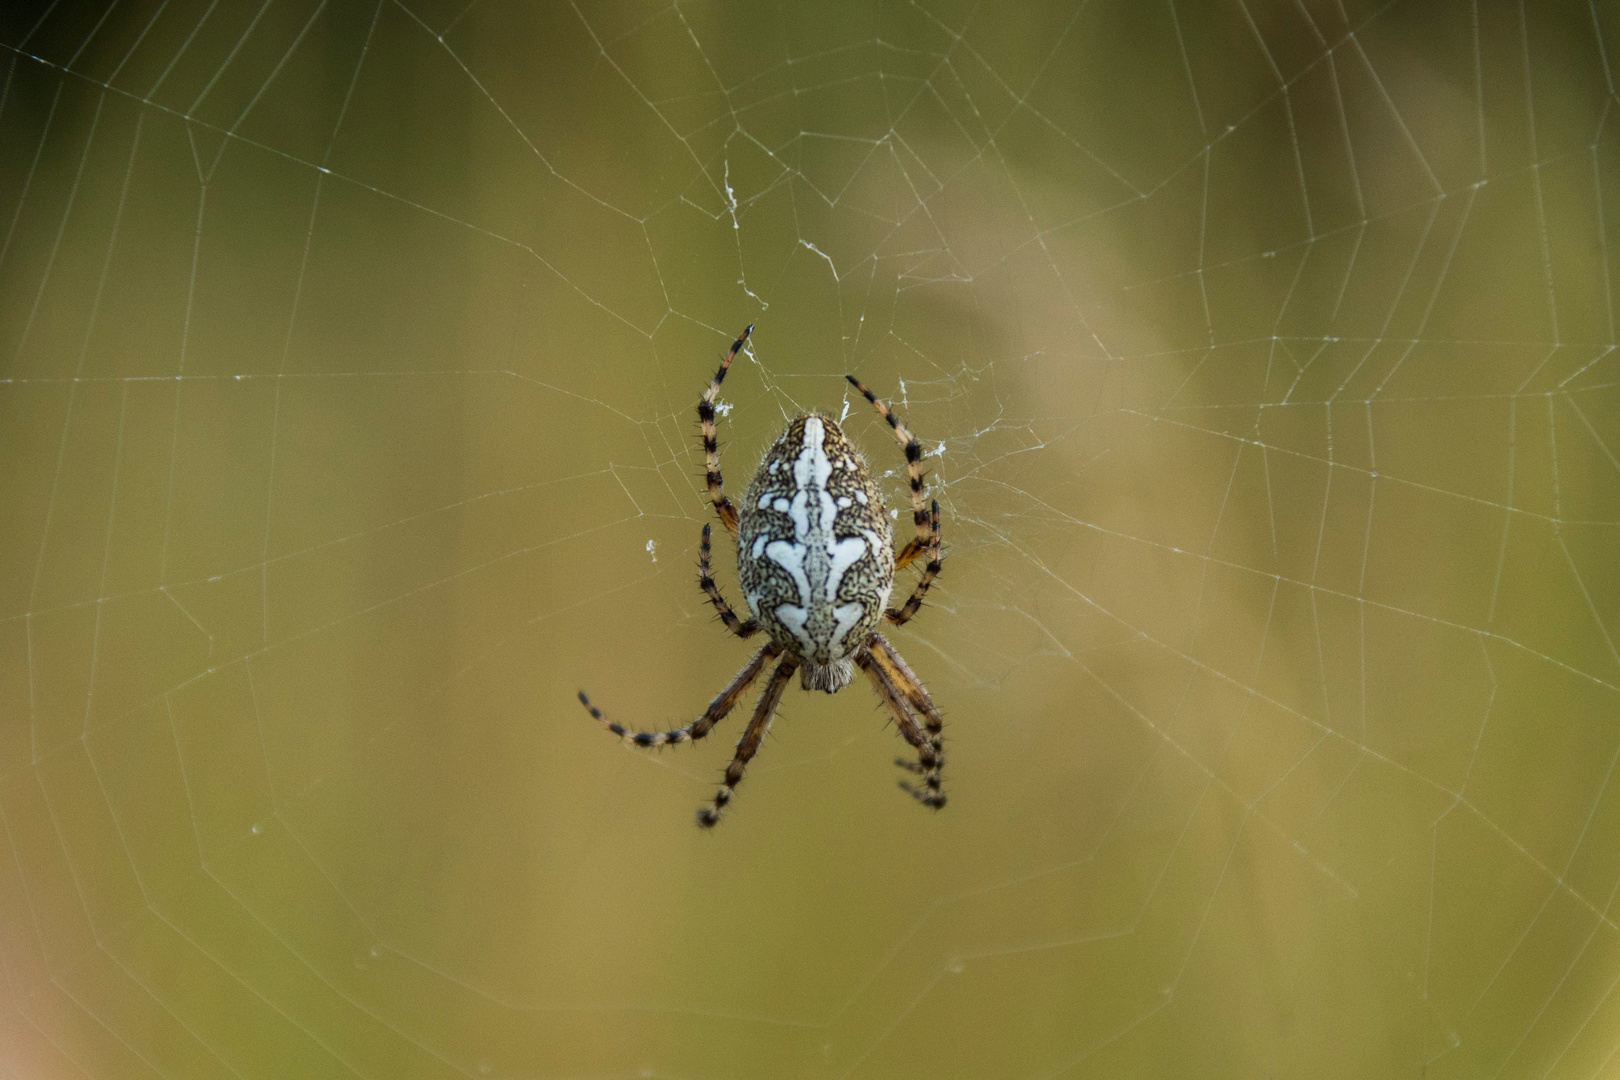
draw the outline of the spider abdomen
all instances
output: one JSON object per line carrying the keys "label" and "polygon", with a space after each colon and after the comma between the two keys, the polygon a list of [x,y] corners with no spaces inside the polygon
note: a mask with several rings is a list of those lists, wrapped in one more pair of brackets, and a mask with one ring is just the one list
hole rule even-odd
{"label": "spider abdomen", "polygon": [[851,681],[853,656],[876,628],[888,604],[895,571],[890,523],[880,493],[859,453],[829,416],[810,414],[794,418],[765,455],[748,488],[739,512],[738,573],[750,610],[779,646],[802,661],[802,686],[832,692]]}

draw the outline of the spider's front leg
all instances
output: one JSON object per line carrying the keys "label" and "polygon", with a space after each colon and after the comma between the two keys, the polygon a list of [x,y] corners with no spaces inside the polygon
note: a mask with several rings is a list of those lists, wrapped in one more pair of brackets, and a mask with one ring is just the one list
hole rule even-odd
{"label": "spider's front leg", "polygon": [[[866,647],[855,657],[855,661],[870,678],[878,695],[890,712],[901,734],[918,752],[918,762],[896,759],[896,764],[922,778],[921,787],[902,781],[900,786],[921,803],[935,809],[943,807],[948,799],[941,788],[942,752],[942,719],[915,676],[881,636],[874,634]],[[927,726],[926,733],[912,711],[914,707],[924,712]]]}
{"label": "spider's front leg", "polygon": [[731,711],[764,667],[782,651],[773,641],[764,646],[713,701],[700,718],[685,727],[664,732],[640,732],[632,731],[607,718],[589,699],[583,690],[578,692],[578,698],[594,719],[629,744],[644,747],[654,747],[668,744],[689,742],[704,737],[714,725]]}
{"label": "spider's front leg", "polygon": [[699,402],[697,408],[706,460],[706,480],[711,500],[722,523],[734,541],[738,535],[739,517],[736,508],[724,493],[718,453],[715,404],[720,387],[735,356],[747,341],[753,328],[751,323],[735,341]]}
{"label": "spider's front leg", "polygon": [[710,805],[700,810],[697,816],[698,823],[705,828],[711,828],[719,821],[722,810],[728,805],[748,763],[756,753],[769,727],[785,687],[798,666],[798,659],[788,654],[776,669],[759,699],[750,722],[737,746],[735,756],[726,771],[724,780]]}

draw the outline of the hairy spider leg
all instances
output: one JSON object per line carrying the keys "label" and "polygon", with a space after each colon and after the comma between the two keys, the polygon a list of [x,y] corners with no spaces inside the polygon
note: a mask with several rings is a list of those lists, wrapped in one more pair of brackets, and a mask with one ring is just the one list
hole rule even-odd
{"label": "hairy spider leg", "polygon": [[879,697],[892,715],[903,738],[918,751],[918,762],[911,762],[901,758],[896,759],[897,765],[922,777],[921,788],[901,780],[900,786],[920,802],[936,810],[946,804],[946,797],[941,789],[942,749],[939,731],[931,729],[927,734],[918,722],[908,702],[909,696],[899,684],[899,672],[887,662],[888,656],[869,647],[882,640],[875,634],[872,642],[856,656],[855,661],[870,678]]}
{"label": "hairy spider leg", "polygon": [[769,727],[788,680],[795,672],[799,663],[796,657],[787,654],[783,659],[762,692],[750,722],[737,746],[735,756],[727,768],[723,782],[710,805],[701,809],[697,816],[698,823],[705,828],[713,827],[719,820],[722,810],[730,801],[736,787],[740,782],[748,763],[756,753]]}
{"label": "hairy spider leg", "polygon": [[588,698],[582,689],[578,694],[579,700],[597,721],[628,744],[645,747],[653,747],[690,742],[702,738],[733,709],[744,693],[767,664],[781,654],[781,647],[772,642],[760,649],[716,698],[699,718],[685,727],[664,732],[633,732],[607,718]]}
{"label": "hairy spider leg", "polygon": [[925,500],[924,474],[921,463],[922,449],[917,439],[889,409],[886,405],[852,375],[846,375],[846,379],[876,408],[904,448],[907,466],[916,536],[897,554],[895,566],[897,570],[907,565],[928,548],[930,531],[929,516]]}
{"label": "hairy spider leg", "polygon": [[745,621],[739,619],[721,593],[717,583],[712,576],[710,564],[711,547],[710,542],[711,527],[707,523],[703,525],[699,562],[699,585],[717,611],[722,622],[728,630],[740,638],[746,639],[759,631],[762,627],[757,620],[750,618]]}
{"label": "hairy spider leg", "polygon": [[937,500],[931,503],[931,532],[928,549],[929,559],[922,576],[905,604],[900,609],[890,608],[884,612],[884,620],[894,625],[902,625],[909,621],[920,609],[932,583],[939,573],[942,561],[940,542],[939,509]]}
{"label": "hairy spider leg", "polygon": [[923,716],[926,728],[931,736],[939,736],[943,727],[943,718],[929,696],[921,681],[889,641],[878,634],[873,634],[868,643],[868,649],[877,657],[914,710]]}
{"label": "hairy spider leg", "polygon": [[751,323],[734,342],[708,387],[700,399],[697,408],[706,460],[706,479],[710,498],[722,523],[732,538],[736,540],[738,529],[738,512],[724,492],[718,452],[715,403],[721,385],[734,358],[748,339],[753,328]]}

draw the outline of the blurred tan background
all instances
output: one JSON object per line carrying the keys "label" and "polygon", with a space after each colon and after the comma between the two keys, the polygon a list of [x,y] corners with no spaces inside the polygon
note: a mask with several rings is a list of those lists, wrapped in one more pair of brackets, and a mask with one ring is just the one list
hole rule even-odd
{"label": "blurred tan background", "polygon": [[[681,1078],[1596,1077],[1620,1073],[1620,392],[1614,249],[1620,241],[1620,12],[1612,4],[1300,0],[1049,3],[521,3],[514,0],[65,0],[0,16],[0,1076]],[[573,700],[581,686],[624,723],[662,729],[694,718],[749,654],[719,627],[694,582],[705,499],[694,407],[723,349],[747,322],[758,326],[723,392],[722,459],[734,495],[789,415],[814,408],[841,415],[903,507],[900,449],[841,378],[851,371],[891,401],[924,442],[949,554],[928,608],[893,639],[948,714],[947,809],[931,815],[894,787],[902,743],[863,684],[831,697],[792,691],[723,824],[696,829],[747,709],[700,744],[646,754],[618,745]],[[730,543],[719,543],[717,576],[739,605]]]}

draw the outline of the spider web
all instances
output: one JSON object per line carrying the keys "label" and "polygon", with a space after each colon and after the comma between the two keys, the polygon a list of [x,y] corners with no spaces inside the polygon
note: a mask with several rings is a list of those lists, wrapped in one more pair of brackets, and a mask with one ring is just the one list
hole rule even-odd
{"label": "spider web", "polygon": [[[0,20],[0,681],[0,1070],[12,1077],[1430,1076],[1597,1077],[1620,1069],[1620,652],[1620,421],[1610,237],[1616,225],[1615,11],[1598,3],[1056,2],[1003,10],[939,0],[870,5],[128,0],[9,7]],[[814,407],[841,416],[904,508],[903,459],[843,373],[885,395],[924,442],[949,554],[923,614],[893,638],[948,713],[947,810],[930,816],[892,788],[900,743],[861,685],[833,698],[792,693],[720,830],[693,828],[743,719],[698,746],[650,755],[615,748],[571,699],[582,684],[618,719],[648,727],[686,722],[746,658],[705,608],[691,568],[707,510],[693,408],[719,354],[746,322],[758,327],[724,388],[721,455],[733,494],[786,417]],[[718,577],[738,603],[728,549]]]}

